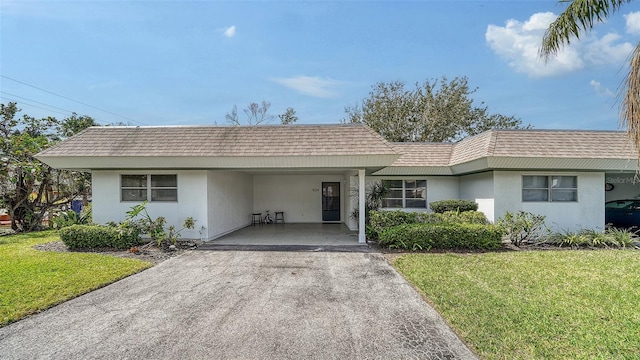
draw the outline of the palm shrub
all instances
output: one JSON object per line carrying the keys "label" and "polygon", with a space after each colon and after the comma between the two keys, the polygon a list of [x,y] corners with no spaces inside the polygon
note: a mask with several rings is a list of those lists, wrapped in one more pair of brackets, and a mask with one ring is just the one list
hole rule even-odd
{"label": "palm shrub", "polygon": [[[382,201],[389,193],[389,188],[384,185],[382,181],[376,181],[369,184],[365,189],[365,225],[367,228],[367,237],[371,238],[375,238],[376,236],[375,230],[370,225],[370,215],[372,211],[379,210],[382,206]],[[350,216],[353,220],[358,221],[360,215],[359,202],[355,209],[352,210]],[[356,187],[351,189],[351,197],[358,201],[359,201],[359,188]]]}
{"label": "palm shrub", "polygon": [[60,213],[51,219],[51,226],[56,229],[61,229],[68,226],[80,224],[80,225],[87,224],[91,223],[91,213],[79,214],[72,210],[68,210]]}

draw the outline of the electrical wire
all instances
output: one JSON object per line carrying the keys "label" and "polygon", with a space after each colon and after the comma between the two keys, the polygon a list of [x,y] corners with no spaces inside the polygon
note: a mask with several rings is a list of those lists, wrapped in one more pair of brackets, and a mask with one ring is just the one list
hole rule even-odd
{"label": "electrical wire", "polygon": [[18,103],[20,106],[24,105],[40,109],[59,114],[66,116],[70,116],[73,114],[71,113],[65,113],[58,111],[49,109],[23,101],[20,101],[0,94],[0,98],[5,99],[9,101]]}
{"label": "electrical wire", "polygon": [[99,108],[94,106],[59,94],[36,86],[32,85],[10,77],[0,74],[0,77],[30,87],[47,93],[70,101],[101,111],[106,113],[132,122],[141,124],[146,125],[145,123],[129,118],[125,116],[114,113],[110,111]]}

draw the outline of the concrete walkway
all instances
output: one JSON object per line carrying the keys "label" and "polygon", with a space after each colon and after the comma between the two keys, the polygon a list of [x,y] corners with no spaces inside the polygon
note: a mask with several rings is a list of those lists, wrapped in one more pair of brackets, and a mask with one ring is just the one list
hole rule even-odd
{"label": "concrete walkway", "polygon": [[166,261],[155,267],[0,329],[0,359],[299,359],[303,358],[324,359],[348,358],[357,359],[476,359],[473,355],[415,290],[377,253],[208,251],[192,251]]}

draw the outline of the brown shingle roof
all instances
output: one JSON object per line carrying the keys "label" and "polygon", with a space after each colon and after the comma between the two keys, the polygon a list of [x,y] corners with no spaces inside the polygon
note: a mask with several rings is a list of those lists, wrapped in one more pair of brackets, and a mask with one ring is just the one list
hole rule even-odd
{"label": "brown shingle roof", "polygon": [[392,147],[402,156],[393,163],[392,167],[417,167],[452,166],[483,158],[494,157],[519,158],[549,158],[572,159],[636,159],[636,153],[625,132],[615,131],[544,130],[492,130],[465,139],[455,143],[392,143]]}
{"label": "brown shingle roof", "polygon": [[636,156],[635,149],[624,132],[612,131],[544,130],[501,130],[492,132],[495,140],[495,146],[489,148],[489,154],[493,156],[499,156],[573,158],[593,158],[597,159],[616,158],[628,158],[633,160]]}
{"label": "brown shingle roof", "polygon": [[393,143],[392,146],[401,156],[394,162],[392,166],[448,166],[449,164],[453,144],[449,143]]}
{"label": "brown shingle roof", "polygon": [[367,126],[355,124],[343,125],[298,125],[276,126],[241,126],[235,127],[213,126],[149,127],[92,127],[39,154],[43,157],[56,156],[109,156],[113,157],[142,156],[203,156],[222,157],[245,156],[305,156],[320,155],[397,154],[388,142]]}

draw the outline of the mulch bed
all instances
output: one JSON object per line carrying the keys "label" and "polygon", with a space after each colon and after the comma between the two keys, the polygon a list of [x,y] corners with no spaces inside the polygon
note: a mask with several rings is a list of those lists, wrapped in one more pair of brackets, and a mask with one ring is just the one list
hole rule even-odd
{"label": "mulch bed", "polygon": [[70,251],[62,241],[55,241],[46,243],[33,246],[34,249],[42,251],[67,252],[87,252],[119,257],[126,258],[133,258],[149,262],[155,265],[172,257],[176,256],[185,252],[186,250],[178,248],[174,251],[165,251],[151,244],[144,245],[136,247],[139,251],[135,252],[128,250],[117,250],[108,248],[84,250],[78,250]]}

